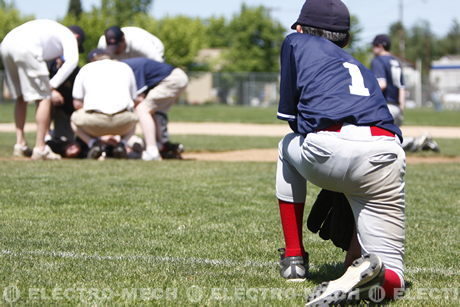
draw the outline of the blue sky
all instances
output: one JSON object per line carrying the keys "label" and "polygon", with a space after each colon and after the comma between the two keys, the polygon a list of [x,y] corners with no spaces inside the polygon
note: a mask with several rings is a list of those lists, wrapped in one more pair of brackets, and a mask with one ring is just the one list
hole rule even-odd
{"label": "blue sky", "polygon": [[[428,20],[434,33],[441,36],[446,34],[450,28],[455,17],[460,21],[460,0],[458,0],[344,0],[351,13],[358,17],[363,30],[360,38],[362,43],[369,43],[376,34],[386,32],[391,24],[399,19],[399,5],[400,1],[404,3],[404,23],[406,27],[411,26],[421,19]],[[208,0],[154,0],[151,15],[158,18],[168,15],[174,15],[181,14],[196,17],[222,16],[230,17],[238,11],[243,1],[249,5],[264,5],[272,8],[272,16],[278,20],[287,28],[295,21],[305,0],[272,0],[268,1],[258,0],[236,0],[230,1]],[[69,0],[13,0],[17,7],[25,14],[33,14],[38,18],[46,18],[55,19],[65,16]],[[100,0],[82,0],[83,8],[88,10],[91,6],[100,4]]]}

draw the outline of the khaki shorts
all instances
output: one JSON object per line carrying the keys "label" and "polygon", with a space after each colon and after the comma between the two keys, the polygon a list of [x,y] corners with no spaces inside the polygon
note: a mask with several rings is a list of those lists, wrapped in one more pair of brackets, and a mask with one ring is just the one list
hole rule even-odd
{"label": "khaki shorts", "polygon": [[136,115],[130,111],[125,111],[111,115],[79,109],[72,114],[71,119],[72,123],[80,129],[81,129],[86,133],[94,137],[98,137],[106,135],[118,135],[123,136],[128,134],[134,130],[138,119]]}
{"label": "khaki shorts", "polygon": [[50,98],[51,90],[49,79],[49,72],[46,63],[37,56],[19,46],[12,44],[9,40],[1,45],[1,55],[4,65],[6,77],[6,81],[12,98],[16,99],[22,95],[25,101],[32,102]]}
{"label": "khaki shorts", "polygon": [[151,111],[160,111],[167,112],[173,104],[177,102],[180,96],[185,89],[188,83],[188,77],[184,71],[178,68],[175,68],[168,77],[164,79],[156,86],[149,91],[144,101],[146,101],[147,105]]}

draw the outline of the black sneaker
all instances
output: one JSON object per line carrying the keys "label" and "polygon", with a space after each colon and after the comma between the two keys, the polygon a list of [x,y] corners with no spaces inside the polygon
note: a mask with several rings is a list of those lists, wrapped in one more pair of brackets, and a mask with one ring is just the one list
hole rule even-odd
{"label": "black sneaker", "polygon": [[112,150],[112,154],[114,158],[119,159],[126,159],[128,156],[127,151],[124,144],[122,143],[118,143]]}
{"label": "black sneaker", "polygon": [[373,254],[367,254],[356,260],[352,264],[340,278],[332,281],[321,283],[308,297],[306,306],[327,306],[343,304],[354,304],[362,300],[369,300],[375,302],[381,302],[383,298],[379,287],[383,286],[385,269],[379,257]]}
{"label": "black sneaker", "polygon": [[280,275],[288,281],[304,281],[308,275],[309,265],[308,252],[304,257],[298,256],[285,257],[285,249],[283,248],[277,249],[280,253]]}
{"label": "black sneaker", "polygon": [[102,154],[105,150],[105,149],[104,145],[99,142],[95,142],[91,148],[89,150],[87,156],[88,159],[98,159]]}
{"label": "black sneaker", "polygon": [[160,154],[163,159],[182,159],[182,155],[180,154],[184,152],[184,145],[180,143],[175,143],[167,142],[162,145],[162,146],[160,150]]}

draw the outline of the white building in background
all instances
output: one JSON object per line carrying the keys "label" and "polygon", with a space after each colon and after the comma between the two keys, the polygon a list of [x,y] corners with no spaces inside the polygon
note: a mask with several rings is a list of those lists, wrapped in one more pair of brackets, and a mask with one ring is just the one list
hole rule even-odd
{"label": "white building in background", "polygon": [[421,89],[421,72],[415,68],[413,64],[406,60],[400,60],[403,67],[404,80],[406,91],[406,108],[413,108],[422,106]]}
{"label": "white building in background", "polygon": [[451,55],[449,56],[445,56],[434,62],[432,64],[430,75],[430,80],[433,87],[433,95],[441,101],[444,108],[453,109],[460,109],[460,55]]}

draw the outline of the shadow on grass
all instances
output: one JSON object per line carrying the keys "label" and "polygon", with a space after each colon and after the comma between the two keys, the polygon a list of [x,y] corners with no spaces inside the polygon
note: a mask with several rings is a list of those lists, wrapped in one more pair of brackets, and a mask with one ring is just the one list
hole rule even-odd
{"label": "shadow on grass", "polygon": [[318,269],[314,270],[310,270],[309,277],[310,280],[316,283],[320,283],[326,281],[334,280],[342,276],[345,271],[344,264],[340,262],[329,264],[324,264],[318,267]]}

